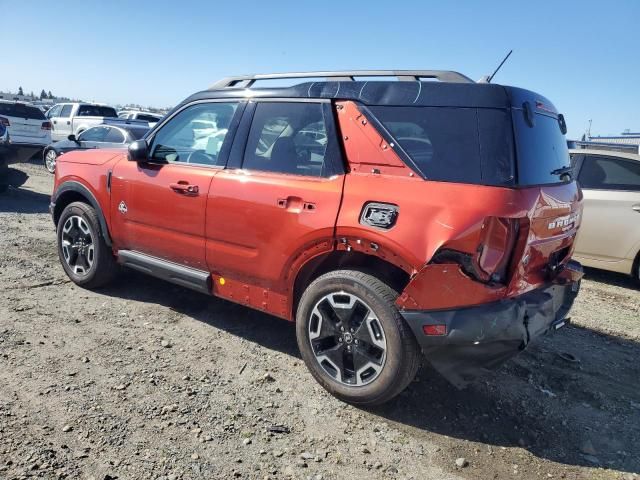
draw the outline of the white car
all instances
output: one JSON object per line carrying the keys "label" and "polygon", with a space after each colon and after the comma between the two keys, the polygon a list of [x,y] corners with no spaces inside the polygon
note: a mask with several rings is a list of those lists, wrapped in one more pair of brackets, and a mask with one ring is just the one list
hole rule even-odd
{"label": "white car", "polygon": [[77,137],[84,131],[91,127],[99,125],[103,123],[105,119],[113,118],[117,118],[117,111],[112,107],[105,105],[89,103],[79,103],[64,103],[58,104],[53,107],[47,112],[47,116],[50,120],[52,124],[52,141],[66,140],[71,133]]}
{"label": "white car", "polygon": [[150,128],[154,127],[162,118],[162,115],[160,115],[149,112],[130,110],[118,111],[118,117],[122,119],[131,120],[137,120],[144,121],[148,122]]}
{"label": "white car", "polygon": [[629,274],[640,280],[640,155],[613,151],[578,149],[570,151],[575,174],[584,194],[584,204],[583,217],[577,239],[573,257],[585,266]]}
{"label": "white car", "polygon": [[20,102],[0,100],[0,124],[6,127],[11,139],[12,151],[12,157],[8,160],[12,163],[27,160],[36,153],[43,150],[45,146],[51,142],[51,130],[52,126],[41,110],[34,106]]}

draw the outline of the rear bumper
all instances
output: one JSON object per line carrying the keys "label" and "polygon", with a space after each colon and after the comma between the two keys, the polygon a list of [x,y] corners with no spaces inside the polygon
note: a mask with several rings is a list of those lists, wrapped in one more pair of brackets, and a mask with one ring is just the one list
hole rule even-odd
{"label": "rear bumper", "polygon": [[[481,305],[454,310],[427,311],[407,310],[400,312],[413,332],[428,360],[439,372],[455,385],[461,387],[468,383],[485,369],[493,368],[519,353],[536,337],[559,328],[567,322],[566,317],[579,291],[582,269],[579,263],[571,261],[560,275],[549,285],[519,296]],[[446,325],[446,335],[427,336],[422,329],[427,325]]]}

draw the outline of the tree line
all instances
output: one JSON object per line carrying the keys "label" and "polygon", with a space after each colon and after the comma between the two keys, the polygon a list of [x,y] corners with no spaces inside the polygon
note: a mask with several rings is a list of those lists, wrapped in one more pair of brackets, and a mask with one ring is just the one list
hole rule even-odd
{"label": "tree line", "polygon": [[[42,89],[40,94],[39,97],[41,100],[46,99],[53,99],[55,98],[51,91],[49,90],[48,92],[43,89]],[[20,86],[18,90],[18,95],[23,96],[25,96],[22,86]],[[32,90],[29,95],[32,98],[37,98],[34,94]]]}

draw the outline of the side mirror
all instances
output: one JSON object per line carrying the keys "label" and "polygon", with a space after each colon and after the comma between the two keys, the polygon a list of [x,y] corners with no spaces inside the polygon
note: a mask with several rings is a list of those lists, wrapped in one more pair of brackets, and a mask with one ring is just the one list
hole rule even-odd
{"label": "side mirror", "polygon": [[129,145],[128,150],[128,160],[138,162],[147,162],[149,159],[149,155],[148,146],[145,140],[136,140]]}
{"label": "side mirror", "polygon": [[67,138],[70,141],[72,141],[76,143],[79,143],[79,141],[74,134],[70,134]]}

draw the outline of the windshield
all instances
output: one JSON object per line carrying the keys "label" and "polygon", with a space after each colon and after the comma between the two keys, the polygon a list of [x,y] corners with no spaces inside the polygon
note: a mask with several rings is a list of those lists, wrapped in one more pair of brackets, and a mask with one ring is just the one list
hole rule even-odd
{"label": "windshield", "polygon": [[561,177],[570,169],[570,160],[566,140],[561,130],[560,124],[556,116],[539,113],[533,114],[533,122],[528,122],[523,109],[513,109],[514,125],[518,158],[518,185],[536,185],[558,183],[562,181]]}

